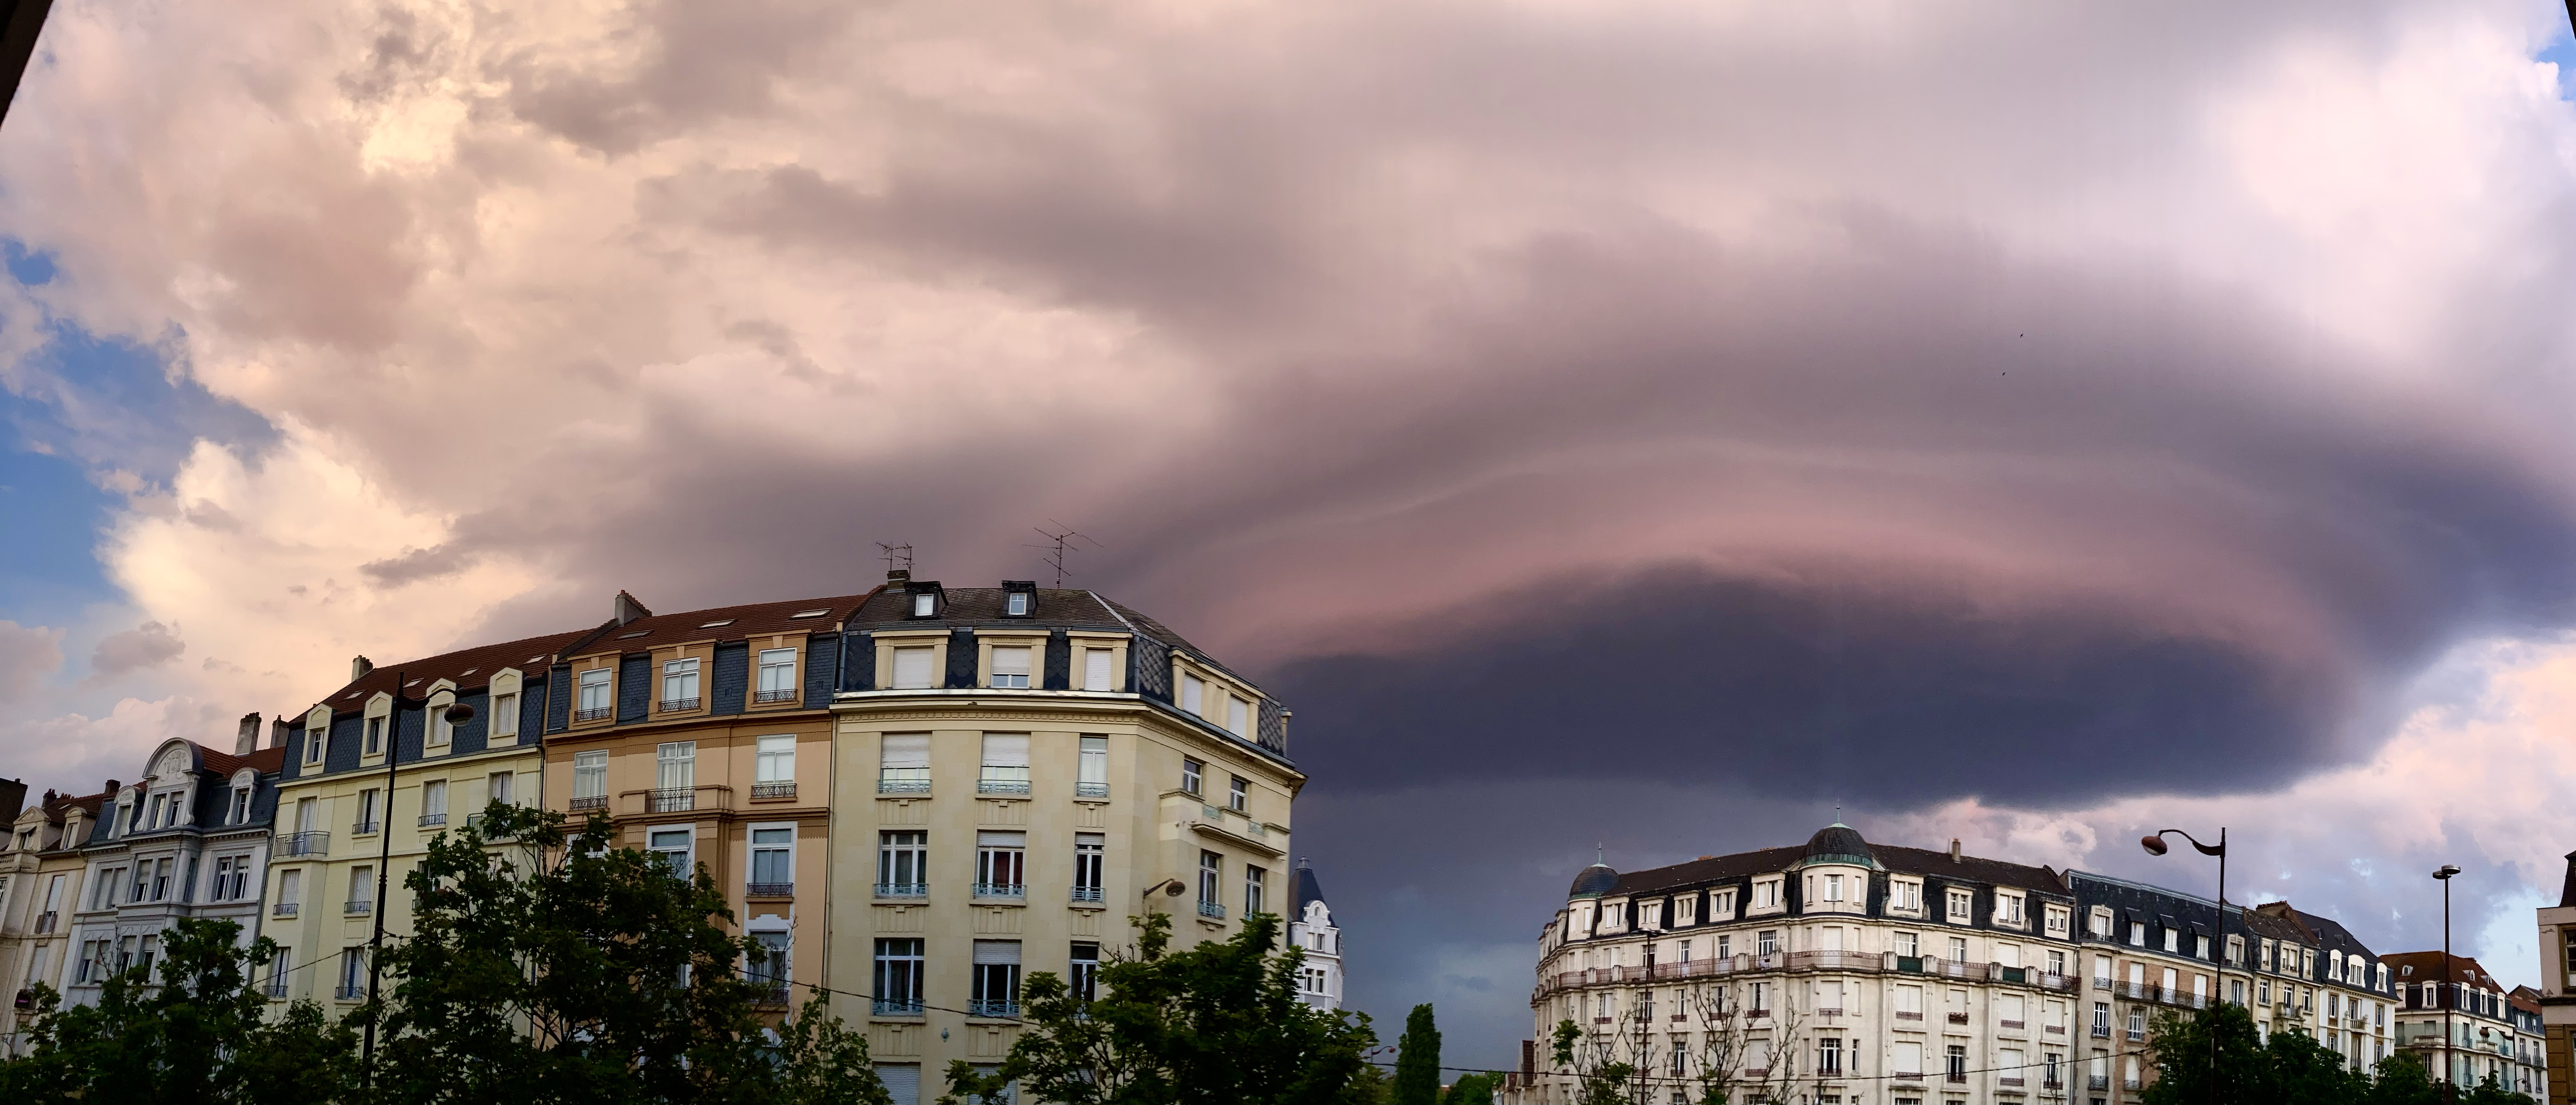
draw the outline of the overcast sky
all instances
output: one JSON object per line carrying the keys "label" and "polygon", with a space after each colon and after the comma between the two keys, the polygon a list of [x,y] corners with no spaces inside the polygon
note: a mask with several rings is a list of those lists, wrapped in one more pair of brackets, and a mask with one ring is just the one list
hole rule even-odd
{"label": "overcast sky", "polygon": [[1348,928],[1354,1003],[1387,1022],[1436,1001],[1453,1062],[1512,1063],[1529,1024],[1535,934],[1597,845],[1623,870],[1803,838],[1841,813],[1875,840],[2107,871],[2209,893],[2205,862],[2138,852],[2146,828],[2232,828],[2236,893],[2335,915],[2380,952],[2439,945],[2435,864],[2460,863],[2459,941],[2505,979],[2537,978],[2530,907],[2555,893],[2576,829],[2576,84],[2559,0],[2380,5],[1577,2],[850,3],[822,0],[194,5],[60,0],[0,141],[0,775],[88,793],[170,735],[228,742],[234,716],[304,708],[362,651],[383,661],[600,620],[620,587],[660,610],[855,591],[879,579],[874,541],[912,543],[921,575],[963,585],[1039,575],[1032,528],[1059,519],[1094,537],[1074,580],[1153,613],[1286,698],[1307,787],[1296,833]]}

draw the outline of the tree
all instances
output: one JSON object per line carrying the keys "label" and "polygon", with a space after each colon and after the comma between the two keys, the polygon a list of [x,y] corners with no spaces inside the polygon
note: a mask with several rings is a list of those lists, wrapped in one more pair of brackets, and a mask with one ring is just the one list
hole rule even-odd
{"label": "tree", "polygon": [[1470,1073],[1459,1076],[1441,1098],[1440,1105],[1492,1105],[1495,1076],[1489,1073]]}
{"label": "tree", "polygon": [[2475,1087],[2459,1098],[2463,1105],[2533,1105],[2533,1099],[2527,1095],[2504,1087],[2494,1073],[2490,1072]]}
{"label": "tree", "polygon": [[1317,1010],[1300,998],[1301,951],[1273,954],[1282,925],[1276,914],[1248,915],[1236,936],[1173,952],[1168,915],[1130,919],[1140,932],[1133,952],[1112,952],[1100,969],[1101,996],[1077,995],[1053,972],[1033,972],[1023,985],[1023,1033],[997,1070],[981,1073],[962,1061],[950,1065],[948,1102],[986,1101],[1015,1081],[1025,1098],[1074,1105],[1269,1105],[1339,1105],[1366,1083],[1364,1053],[1377,1043],[1367,1016]]}
{"label": "tree", "polygon": [[1405,1029],[1398,1040],[1398,1054],[1391,1095],[1392,1105],[1437,1105],[1441,1089],[1440,1052],[1441,1038],[1435,1024],[1433,1006],[1427,1003],[1415,1006],[1409,1013]]}
{"label": "tree", "polygon": [[611,847],[614,829],[596,814],[568,841],[562,814],[495,803],[460,831],[440,833],[404,883],[415,895],[414,934],[386,949],[383,963],[394,984],[388,1001],[359,1015],[383,1015],[383,1046],[373,1075],[375,1096],[395,1102],[885,1102],[861,1039],[812,1001],[778,1033],[765,1023],[757,1006],[771,988],[740,977],[738,965],[763,961],[759,943],[733,932],[724,897],[702,866],[685,877],[641,850]]}
{"label": "tree", "polygon": [[2442,1105],[2442,1095],[2421,1057],[2410,1051],[2400,1050],[2379,1061],[2375,1069],[2376,1077],[2366,1101],[2368,1105]]}
{"label": "tree", "polygon": [[[2269,1092],[2268,1061],[2250,1012],[2239,1004],[2221,1003],[2189,1015],[2159,1009],[2151,1022],[2148,1041],[2158,1075],[2140,1096],[2145,1105],[2277,1105]],[[2212,1036],[2217,1042],[2216,1067],[2212,1067]],[[2275,1039],[2292,1033],[2276,1032]]]}
{"label": "tree", "polygon": [[2345,1057],[2304,1032],[2292,1029],[2272,1031],[2263,1052],[2261,1101],[2283,1105],[2346,1105],[2363,1099],[2371,1089],[2368,1077],[2348,1065]]}
{"label": "tree", "polygon": [[268,1000],[252,980],[257,968],[275,959],[276,945],[264,938],[245,946],[239,942],[240,926],[228,920],[182,918],[159,935],[161,958],[153,969],[137,966],[108,977],[97,1004],[63,1007],[50,988],[39,986],[28,1055],[0,1064],[0,1100],[34,1103],[80,1100],[149,1103],[319,1103],[333,1100],[350,1086],[355,1039],[313,1005],[300,1003],[274,1024],[267,1020]]}

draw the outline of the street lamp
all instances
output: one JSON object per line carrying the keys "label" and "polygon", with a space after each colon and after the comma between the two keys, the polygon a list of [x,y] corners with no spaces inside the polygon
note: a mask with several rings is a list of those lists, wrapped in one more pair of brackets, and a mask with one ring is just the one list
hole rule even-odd
{"label": "street lamp", "polygon": [[2461,868],[2446,863],[2432,873],[2432,877],[2442,883],[2443,893],[2444,938],[2442,968],[2436,983],[2436,993],[2443,1015],[2444,1043],[2441,1053],[2443,1068],[2442,1076],[2446,1103],[2456,1099],[2455,1073],[2453,1069],[2451,1008],[2455,1001],[2456,991],[2449,981],[2451,973],[2450,898],[2449,881],[2461,872]]}
{"label": "street lamp", "polygon": [[[2160,856],[2167,854],[2169,847],[2163,837],[2169,834],[2183,836],[2199,853],[2218,858],[2217,930],[2212,949],[2217,979],[2217,992],[2212,995],[2213,1001],[2224,1001],[2225,927],[2227,909],[2225,898],[2226,828],[2222,827],[2216,845],[2204,844],[2183,830],[2169,829],[2141,837],[2141,847],[2150,854]],[[2219,1098],[2219,1053],[2218,1034],[2214,1021],[2209,1027],[2211,1067],[2208,1098],[2215,1103]]]}

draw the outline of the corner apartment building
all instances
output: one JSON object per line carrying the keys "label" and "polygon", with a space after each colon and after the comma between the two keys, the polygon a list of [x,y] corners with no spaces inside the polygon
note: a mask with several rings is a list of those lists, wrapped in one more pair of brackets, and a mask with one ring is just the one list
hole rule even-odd
{"label": "corner apartment building", "polygon": [[1093,987],[1102,947],[1132,942],[1127,916],[1168,911],[1179,947],[1233,934],[1247,914],[1288,910],[1290,806],[1305,780],[1285,755],[1289,712],[1251,681],[1151,617],[1085,590],[1039,588],[1027,581],[954,589],[896,571],[843,625],[829,770],[831,902],[825,968],[829,986],[871,995],[836,1010],[867,1025],[872,1052],[898,1103],[927,1099],[951,1059],[997,1065],[1016,1037],[1020,985],[1027,972],[1053,971],[1080,990]]}
{"label": "corner apartment building", "polygon": [[2539,991],[2529,986],[2517,986],[2508,995],[2508,1013],[2515,1030],[2515,1077],[2506,1081],[2508,1088],[2530,1096],[2543,1105],[2550,1103],[2544,1020]]}
{"label": "corner apartment building", "polygon": [[2416,1051],[2437,1080],[2446,1075],[2463,1090],[2492,1077],[2510,1088],[2520,1075],[2521,1033],[2508,998],[2512,988],[2490,975],[2474,958],[2435,951],[2396,953],[2385,957],[2395,975],[2403,1003],[2399,1011],[2398,1045]]}
{"label": "corner apartment building", "polygon": [[16,816],[0,846],[0,979],[13,997],[0,1011],[0,1037],[9,1055],[19,1054],[27,1014],[33,1007],[33,987],[40,982],[61,991],[62,966],[71,956],[69,914],[82,895],[87,866],[80,848],[120,785],[112,779],[101,793],[83,796],[60,795],[50,790]]}
{"label": "corner apartment building", "polygon": [[[410,895],[402,890],[403,877],[436,835],[472,816],[489,801],[534,802],[542,769],[544,709],[559,673],[559,652],[613,627],[607,622],[589,631],[561,633],[462,650],[379,669],[364,657],[353,659],[350,680],[285,726],[275,846],[267,882],[265,930],[283,949],[270,968],[268,995],[273,1001],[314,1000],[338,1014],[366,998],[368,950],[380,908],[389,937],[408,933]],[[461,703],[473,708],[473,717],[460,725],[449,721],[450,707]]]}
{"label": "corner apartment building", "polygon": [[241,719],[234,751],[228,753],[182,739],[165,740],[152,754],[140,781],[111,787],[95,820],[82,818],[79,892],[69,899],[65,959],[54,971],[66,1005],[96,1002],[107,975],[137,965],[149,968],[158,956],[160,934],[182,917],[227,919],[239,924],[244,944],[260,935],[261,874],[268,860],[282,748],[259,746],[261,717],[255,713]]}

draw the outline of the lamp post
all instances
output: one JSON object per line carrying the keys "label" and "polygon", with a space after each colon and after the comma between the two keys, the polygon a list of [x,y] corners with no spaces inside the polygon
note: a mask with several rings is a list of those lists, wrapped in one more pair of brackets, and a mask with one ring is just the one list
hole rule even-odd
{"label": "lamp post", "polygon": [[[362,1080],[371,1087],[373,1071],[372,1063],[380,1011],[377,1000],[381,978],[380,955],[385,932],[393,815],[392,810],[399,758],[400,720],[405,701],[406,672],[397,669],[388,717],[385,746],[386,778],[377,829],[380,840],[371,936],[368,942],[368,972],[362,1052]],[[443,712],[450,724],[461,726],[475,717],[474,707],[457,701]],[[424,742],[432,721],[424,711]]]}
{"label": "lamp post", "polygon": [[2461,868],[2446,863],[2432,873],[2432,877],[2441,882],[2443,890],[2443,929],[2444,933],[2442,969],[2437,978],[2436,999],[2442,1011],[2444,1040],[2441,1056],[2443,1068],[2442,1074],[2445,1102],[2456,1101],[2456,1078],[2454,1069],[2451,1009],[2455,1001],[2456,990],[2450,982],[2451,966],[2450,903],[2449,885],[2451,878],[2461,873]]}
{"label": "lamp post", "polygon": [[[2141,847],[2151,855],[2163,856],[2170,850],[2163,837],[2169,834],[2183,836],[2198,852],[2218,858],[2217,930],[2212,949],[2212,957],[2216,972],[2217,992],[2212,995],[2213,1001],[2224,1001],[2225,927],[2227,908],[2225,899],[2226,829],[2222,825],[2216,845],[2204,844],[2183,830],[2169,829],[2141,837]],[[2219,1101],[2219,1047],[2216,1027],[2213,1022],[2209,1027],[2211,1067],[2208,1097],[2213,1102]]]}

